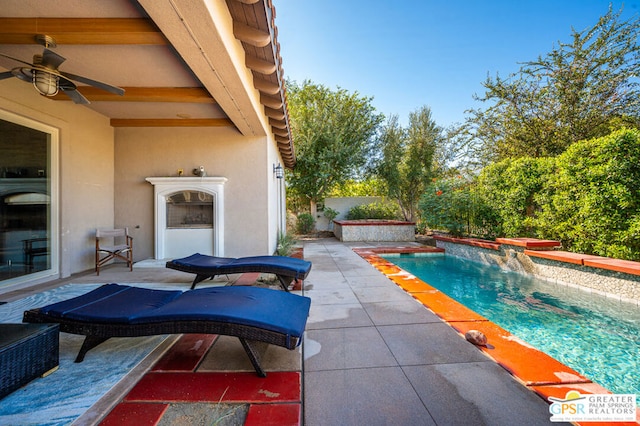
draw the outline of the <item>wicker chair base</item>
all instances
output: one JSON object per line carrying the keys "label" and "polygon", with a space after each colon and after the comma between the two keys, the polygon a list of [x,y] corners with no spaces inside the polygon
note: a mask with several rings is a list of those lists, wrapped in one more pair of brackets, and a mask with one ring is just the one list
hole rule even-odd
{"label": "wicker chair base", "polygon": [[25,324],[0,324],[0,399],[40,376],[43,376],[57,367],[59,362],[58,324],[35,325]]}
{"label": "wicker chair base", "polygon": [[110,324],[90,323],[61,319],[40,313],[38,308],[24,312],[23,321],[31,323],[58,323],[62,332],[86,336],[75,362],[82,362],[87,352],[112,337],[134,337],[171,334],[212,334],[233,336],[238,337],[258,376],[266,378],[266,373],[260,364],[261,342],[277,345],[292,350],[298,346],[299,339],[280,333],[244,325],[207,321],[176,321],[145,324]]}

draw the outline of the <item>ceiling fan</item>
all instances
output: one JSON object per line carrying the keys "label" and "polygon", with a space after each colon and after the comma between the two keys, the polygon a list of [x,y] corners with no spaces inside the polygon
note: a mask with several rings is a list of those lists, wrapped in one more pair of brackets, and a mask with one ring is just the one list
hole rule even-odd
{"label": "ceiling fan", "polygon": [[10,71],[0,73],[0,80],[15,76],[21,80],[32,83],[40,94],[46,96],[55,96],[60,89],[77,104],[91,104],[78,90],[74,81],[82,83],[122,96],[124,93],[124,89],[94,80],[58,70],[58,68],[66,59],[49,49],[49,47],[55,48],[57,44],[53,38],[47,35],[36,35],[36,41],[45,47],[43,53],[34,55],[32,64],[13,57],[0,53],[1,56],[27,65],[14,68]]}

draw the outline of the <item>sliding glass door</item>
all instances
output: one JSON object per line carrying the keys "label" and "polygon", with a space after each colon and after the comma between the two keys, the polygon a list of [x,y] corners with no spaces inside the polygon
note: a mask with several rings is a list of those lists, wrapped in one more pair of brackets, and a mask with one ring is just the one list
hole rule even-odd
{"label": "sliding glass door", "polygon": [[36,279],[58,273],[57,178],[57,153],[58,135],[57,130],[28,119],[0,110],[0,286],[12,283]]}

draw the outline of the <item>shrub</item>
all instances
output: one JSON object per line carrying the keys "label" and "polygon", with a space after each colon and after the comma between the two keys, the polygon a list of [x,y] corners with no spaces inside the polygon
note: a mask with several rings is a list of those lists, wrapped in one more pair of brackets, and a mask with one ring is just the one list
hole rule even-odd
{"label": "shrub", "polygon": [[277,243],[276,254],[280,256],[289,256],[291,253],[296,241],[292,235],[283,233],[284,232],[279,232],[278,237]]}
{"label": "shrub", "polygon": [[422,219],[416,223],[416,234],[423,235],[428,233],[429,229],[428,224]]}
{"label": "shrub", "polygon": [[393,220],[400,219],[401,216],[399,211],[399,207],[393,203],[378,202],[356,206],[350,209],[345,218],[349,220],[370,219],[382,219]]}
{"label": "shrub", "polygon": [[[560,240],[565,250],[631,260],[640,260],[640,157],[640,130],[621,129],[605,137],[573,143],[563,154],[553,158],[525,158],[505,160],[487,167],[482,171],[468,197],[467,222],[481,228],[483,222],[496,236],[519,237],[527,236]],[[441,227],[455,234],[464,229],[465,217],[462,208],[464,197],[445,180],[433,184],[422,201],[423,216],[431,227]]]}
{"label": "shrub", "polygon": [[297,217],[296,231],[300,234],[308,234],[312,232],[315,228],[315,220],[310,213],[300,213]]}
{"label": "shrub", "polygon": [[535,216],[540,212],[541,208],[537,201],[539,195],[548,185],[548,178],[553,175],[555,162],[554,158],[537,158],[524,157],[520,158],[504,160],[486,167],[479,175],[474,191],[477,197],[478,203],[483,208],[486,221],[494,227],[493,234],[509,237],[536,237],[537,233],[533,221]]}
{"label": "shrub", "polygon": [[623,129],[605,137],[575,143],[557,158],[557,171],[552,175],[548,191],[538,194],[542,210],[536,221],[536,225],[543,237],[560,239],[565,247],[571,251],[632,260],[640,260],[640,166],[640,131]]}
{"label": "shrub", "polygon": [[330,223],[339,215],[339,212],[334,209],[327,207],[324,210],[323,215],[328,219]]}

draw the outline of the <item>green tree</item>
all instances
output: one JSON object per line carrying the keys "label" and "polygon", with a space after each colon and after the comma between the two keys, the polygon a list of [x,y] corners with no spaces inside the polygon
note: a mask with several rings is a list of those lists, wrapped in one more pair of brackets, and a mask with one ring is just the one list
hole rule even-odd
{"label": "green tree", "polygon": [[428,107],[424,106],[409,115],[409,124],[406,130],[399,125],[397,116],[391,116],[382,130],[378,143],[378,148],[381,154],[374,168],[375,174],[386,183],[389,197],[397,201],[401,209],[405,220],[416,221],[418,212],[418,203],[434,173],[434,156],[439,145],[443,143],[442,129],[436,124],[431,115],[431,111]]}
{"label": "green tree", "polygon": [[296,165],[293,171],[288,173],[288,195],[301,197],[309,202],[312,215],[316,216],[316,204],[323,199],[335,185],[339,185],[360,174],[368,160],[372,142],[383,116],[377,113],[371,103],[372,98],[362,97],[357,92],[351,93],[343,89],[331,90],[324,86],[306,80],[300,85],[292,81],[287,82],[288,101],[292,132],[296,147]]}
{"label": "green tree", "polygon": [[426,187],[420,199],[418,206],[421,211],[421,219],[425,226],[433,230],[442,230],[447,231],[454,236],[470,235],[473,230],[472,222],[473,218],[473,211],[472,198],[470,190],[470,183],[461,177],[461,176],[433,180]]}
{"label": "green tree", "polygon": [[367,179],[361,180],[350,179],[345,182],[335,186],[331,189],[327,196],[332,197],[347,197],[370,196],[384,196],[387,192],[385,183],[381,180],[376,178],[369,178]]}
{"label": "green tree", "polygon": [[499,76],[487,78],[483,85],[486,90],[484,96],[475,98],[491,105],[487,108],[472,110],[465,124],[467,135],[475,140],[477,152],[484,164],[506,158],[555,156],[563,152],[572,144],[581,140],[604,136],[625,125],[638,126],[640,114],[640,96],[637,77],[640,73],[639,19],[621,21],[621,11],[615,13],[610,9],[594,27],[580,32],[573,30],[571,43],[561,42],[549,53],[523,65],[518,72],[504,79]]}

